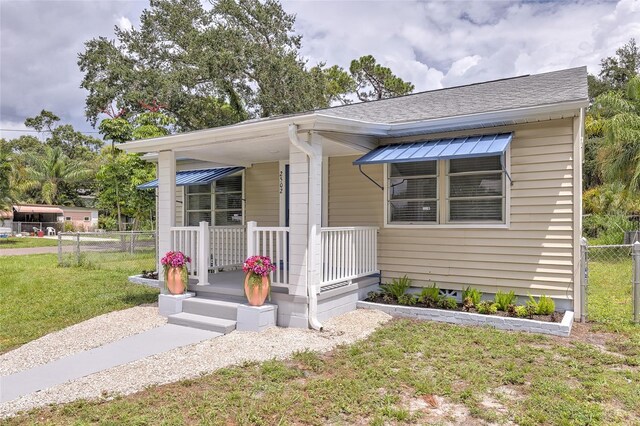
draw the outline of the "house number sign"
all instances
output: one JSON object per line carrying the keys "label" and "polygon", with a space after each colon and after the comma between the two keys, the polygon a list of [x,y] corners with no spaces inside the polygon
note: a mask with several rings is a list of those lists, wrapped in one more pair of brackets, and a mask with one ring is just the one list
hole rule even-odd
{"label": "house number sign", "polygon": [[282,194],[283,194],[284,190],[284,172],[281,170],[279,173],[279,193]]}

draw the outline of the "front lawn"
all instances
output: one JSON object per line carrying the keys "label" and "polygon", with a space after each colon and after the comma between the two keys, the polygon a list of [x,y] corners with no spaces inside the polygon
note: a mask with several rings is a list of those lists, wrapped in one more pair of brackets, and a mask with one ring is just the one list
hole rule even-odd
{"label": "front lawn", "polygon": [[0,238],[0,251],[4,249],[22,248],[41,247],[58,246],[58,241],[54,239],[41,238],[35,237],[23,237],[19,238],[15,237],[10,237],[8,238]]}
{"label": "front lawn", "polygon": [[[140,263],[135,255],[117,256],[106,258],[99,264],[93,264],[83,267],[58,267],[56,254],[52,254],[21,256],[0,256],[0,353],[4,352],[48,333],[108,312],[157,301],[158,290],[128,283],[127,276],[141,272]],[[142,264],[148,263],[148,259],[142,258]]]}
{"label": "front lawn", "polygon": [[91,402],[83,401],[35,410],[28,414],[8,421],[9,425],[40,423],[67,424],[349,424],[445,423],[478,424],[478,420],[500,423],[511,421],[521,425],[560,424],[634,424],[640,421],[640,358],[606,352],[582,341],[472,327],[405,320],[394,320],[377,331],[369,339],[324,355],[308,352],[297,353],[291,360],[249,364],[225,369],[200,378],[152,388],[136,394],[109,401]]}

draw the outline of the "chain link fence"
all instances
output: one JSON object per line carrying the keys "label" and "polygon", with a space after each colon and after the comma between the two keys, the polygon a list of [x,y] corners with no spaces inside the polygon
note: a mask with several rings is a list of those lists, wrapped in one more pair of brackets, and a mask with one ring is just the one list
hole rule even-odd
{"label": "chain link fence", "polygon": [[636,243],[636,248],[631,244],[601,245],[588,245],[584,239],[582,246],[583,292],[587,297],[583,302],[583,320],[587,318],[591,321],[604,323],[635,322],[640,321],[640,243]]}
{"label": "chain link fence", "polygon": [[58,234],[58,262],[60,266],[81,266],[96,269],[114,270],[125,269],[137,269],[141,271],[154,271],[156,267],[157,240],[155,231],[130,232],[93,232],[70,233],[62,232]]}

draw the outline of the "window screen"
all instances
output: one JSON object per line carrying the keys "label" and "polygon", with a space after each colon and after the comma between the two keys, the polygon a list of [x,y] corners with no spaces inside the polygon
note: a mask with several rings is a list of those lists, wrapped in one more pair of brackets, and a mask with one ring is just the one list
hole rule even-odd
{"label": "window screen", "polygon": [[242,174],[225,177],[207,185],[199,185],[187,186],[185,191],[186,195],[185,205],[186,213],[186,222],[187,226],[196,226],[202,221],[206,221],[215,226],[222,226],[243,225],[243,220],[242,213],[243,193]]}
{"label": "window screen", "polygon": [[453,159],[449,161],[448,174],[448,194],[447,202],[449,222],[502,222],[504,218],[504,178],[501,163],[500,156],[463,159]]}
{"label": "window screen", "polygon": [[390,223],[432,223],[437,221],[438,209],[438,192],[437,161],[426,161],[424,162],[396,163],[389,166],[388,193],[388,214]]}

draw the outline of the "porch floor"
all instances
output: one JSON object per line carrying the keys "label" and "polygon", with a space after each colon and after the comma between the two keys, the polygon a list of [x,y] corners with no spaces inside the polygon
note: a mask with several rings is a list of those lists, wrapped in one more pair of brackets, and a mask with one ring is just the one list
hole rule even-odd
{"label": "porch floor", "polygon": [[[233,299],[240,298],[244,300],[245,296],[244,291],[244,285],[245,273],[241,270],[234,270],[230,271],[225,271],[214,273],[209,273],[208,281],[210,285],[197,285],[197,280],[192,280],[189,285],[189,290],[194,291],[198,297],[204,297],[215,298],[224,297]],[[288,294],[288,288],[284,287],[280,287],[272,285],[272,292],[283,293]]]}

